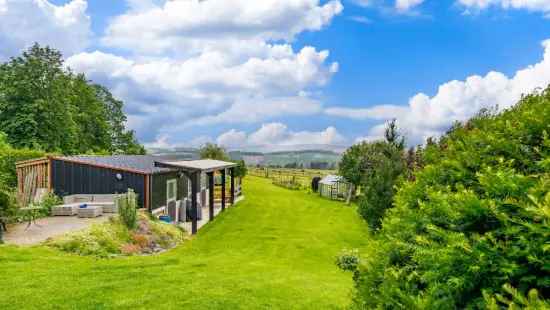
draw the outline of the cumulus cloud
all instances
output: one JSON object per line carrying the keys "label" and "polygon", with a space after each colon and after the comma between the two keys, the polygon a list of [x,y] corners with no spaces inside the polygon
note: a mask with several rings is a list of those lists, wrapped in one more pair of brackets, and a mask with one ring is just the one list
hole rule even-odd
{"label": "cumulus cloud", "polygon": [[304,148],[304,149],[327,146],[328,145],[341,145],[346,143],[346,139],[333,127],[329,127],[321,131],[292,131],[284,124],[275,122],[262,125],[258,130],[249,134],[233,129],[220,135],[216,140],[218,144],[231,149],[236,148],[263,151],[272,151]]}
{"label": "cumulus cloud", "polygon": [[315,31],[330,23],[333,17],[341,13],[343,6],[339,0],[333,0],[321,5],[319,0],[266,0],[260,1],[238,0],[229,1],[223,0],[174,0],[155,5],[151,2],[134,4],[134,8],[139,8],[116,17],[107,29],[103,43],[110,46],[149,52],[162,52],[170,50],[180,53],[184,50],[189,52],[217,46],[252,45],[267,41],[275,41],[279,40],[290,41],[298,34],[304,31]]}
{"label": "cumulus cloud", "polygon": [[[365,109],[356,109],[335,107],[327,109],[325,113],[336,116],[358,119],[388,120],[395,118],[408,135],[411,143],[421,143],[429,136],[438,136],[448,129],[454,121],[464,121],[470,118],[482,109],[498,107],[500,109],[508,108],[514,104],[520,99],[522,94],[530,93],[537,89],[544,88],[550,83],[550,39],[542,43],[545,50],[542,61],[516,72],[513,77],[507,77],[504,73],[490,72],[484,76],[476,75],[470,76],[464,81],[450,81],[440,86],[437,92],[433,97],[420,93],[412,97],[407,106],[389,105],[383,105]],[[372,139],[381,136],[383,124],[373,128],[366,137],[360,139]]]}
{"label": "cumulus cloud", "polygon": [[62,51],[67,56],[84,50],[89,44],[91,33],[90,27],[91,23],[90,18],[86,13],[88,3],[84,0],[73,0],[64,5],[55,5],[46,0],[0,0],[0,58],[5,58],[16,55],[35,42],[45,45],[49,45]]}
{"label": "cumulus cloud", "polygon": [[339,0],[324,1],[314,0],[225,1],[219,0],[200,1],[196,0],[128,0],[129,11],[112,19],[101,42],[105,45],[131,51],[123,56],[97,51],[75,55],[67,60],[67,65],[77,72],[83,72],[94,81],[107,85],[115,94],[126,102],[129,126],[137,131],[138,137],[146,142],[156,141],[162,137],[173,142],[178,133],[191,125],[204,126],[222,123],[253,123],[265,121],[279,116],[312,114],[321,112],[321,105],[316,99],[304,94],[313,93],[325,85],[338,70],[338,63],[328,61],[329,53],[307,46],[296,52],[289,43],[302,31],[316,31],[329,24],[343,9]]}
{"label": "cumulus cloud", "polygon": [[425,1],[423,0],[396,0],[395,4],[395,8],[400,12],[405,12],[410,10],[420,5]]}
{"label": "cumulus cloud", "polygon": [[503,9],[525,9],[531,11],[537,11],[546,13],[550,13],[550,1],[546,0],[457,0],[460,4],[467,8],[477,9],[479,10],[486,9],[490,7],[499,7]]}

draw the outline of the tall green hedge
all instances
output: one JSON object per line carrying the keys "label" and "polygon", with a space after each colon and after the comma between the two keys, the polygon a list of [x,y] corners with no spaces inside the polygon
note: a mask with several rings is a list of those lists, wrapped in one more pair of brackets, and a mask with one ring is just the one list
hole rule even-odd
{"label": "tall green hedge", "polygon": [[[424,155],[427,166],[416,174],[414,181],[407,182],[398,189],[393,209],[388,210],[380,233],[375,237],[368,253],[363,253],[354,277],[357,288],[355,303],[358,308],[411,309],[448,309],[498,307],[508,305],[512,302],[521,306],[520,296],[536,296],[533,290],[538,290],[539,305],[550,306],[545,300],[550,299],[550,89],[540,93],[526,96],[514,107],[498,115],[482,114],[466,123],[455,127],[436,144],[429,146]],[[515,291],[516,300],[506,300],[512,287]]]}

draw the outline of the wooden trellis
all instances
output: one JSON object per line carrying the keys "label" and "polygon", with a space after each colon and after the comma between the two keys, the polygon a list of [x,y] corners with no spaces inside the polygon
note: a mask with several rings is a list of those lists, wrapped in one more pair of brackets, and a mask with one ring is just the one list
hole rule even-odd
{"label": "wooden trellis", "polygon": [[16,168],[18,183],[18,192],[17,196],[19,205],[25,207],[29,205],[33,200],[39,188],[40,189],[45,189],[50,190],[50,160],[47,158],[40,158],[42,159],[37,159],[19,162],[16,164]]}

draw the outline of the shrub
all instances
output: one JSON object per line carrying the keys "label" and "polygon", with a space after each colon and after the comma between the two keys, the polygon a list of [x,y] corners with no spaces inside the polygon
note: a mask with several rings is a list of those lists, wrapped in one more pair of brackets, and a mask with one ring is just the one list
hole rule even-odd
{"label": "shrub", "polygon": [[122,221],[128,229],[132,230],[136,228],[137,224],[137,216],[138,218],[137,209],[137,196],[132,189],[128,189],[127,194],[117,196],[116,202],[118,206],[119,211],[119,215]]}
{"label": "shrub", "polygon": [[63,200],[59,197],[52,193],[47,193],[41,202],[39,206],[43,208],[42,214],[46,216],[48,216],[51,214],[51,210],[54,206],[62,204]]}
{"label": "shrub", "polygon": [[516,302],[525,295],[532,296],[535,288],[541,295],[537,304],[546,305],[550,294],[549,247],[550,231],[550,167],[547,162],[550,156],[550,90],[524,97],[516,106],[498,115],[482,114],[462,125],[456,126],[436,144],[428,145],[424,153],[424,169],[417,171],[414,180],[401,185],[395,197],[395,207],[388,211],[380,232],[375,238],[376,246],[362,256],[355,279],[357,290],[355,301],[358,307],[371,308],[445,309],[494,307],[496,303],[512,305],[503,301],[513,291],[503,285],[508,284],[517,288],[512,298]]}
{"label": "shrub", "polygon": [[138,231],[130,231],[119,217],[113,217],[108,222],[91,226],[90,228],[79,232],[72,233],[46,241],[45,245],[67,252],[85,256],[94,256],[102,258],[116,257],[122,255],[149,254],[173,247],[184,240],[184,234],[182,230],[172,225],[156,221],[150,220],[148,216],[139,214]]}
{"label": "shrub", "polygon": [[356,248],[352,250],[345,250],[337,257],[336,261],[336,265],[341,269],[347,271],[351,271],[355,272],[357,269],[360,261],[359,252]]}

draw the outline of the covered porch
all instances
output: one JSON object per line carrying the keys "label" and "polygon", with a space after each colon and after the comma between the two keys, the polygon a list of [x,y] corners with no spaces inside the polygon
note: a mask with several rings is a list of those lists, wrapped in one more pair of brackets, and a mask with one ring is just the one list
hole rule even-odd
{"label": "covered porch", "polygon": [[[213,220],[215,216],[226,209],[227,205],[227,198],[229,198],[229,206],[234,205],[236,200],[235,173],[235,168],[237,164],[230,162],[208,159],[202,160],[180,161],[168,161],[156,162],[157,166],[176,170],[188,177],[191,184],[191,219],[190,223],[184,223],[183,226],[192,234],[196,234],[199,228],[208,222]],[[205,173],[207,177],[208,201],[206,206],[199,206],[198,202],[201,185],[201,175]],[[214,195],[215,191],[215,182],[214,177],[216,172],[221,173],[221,199],[220,203],[216,204]],[[230,196],[226,198],[226,180],[228,171],[230,178],[229,186],[230,188]],[[199,220],[198,212],[208,213],[208,217],[203,217]]]}

